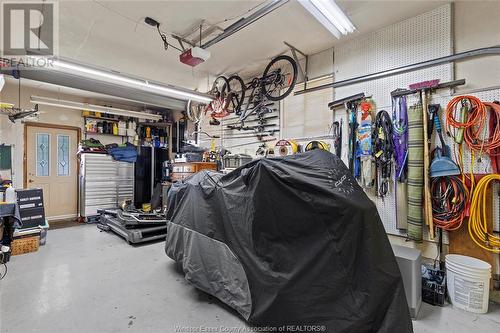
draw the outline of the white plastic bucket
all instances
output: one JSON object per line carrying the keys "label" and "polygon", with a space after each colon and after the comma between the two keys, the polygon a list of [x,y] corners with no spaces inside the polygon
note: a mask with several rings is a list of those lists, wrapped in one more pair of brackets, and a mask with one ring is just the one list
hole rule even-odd
{"label": "white plastic bucket", "polygon": [[488,310],[489,290],[489,286],[491,274],[491,265],[481,260],[471,257],[451,254],[446,256],[447,284],[448,294],[453,306],[474,313],[486,313]]}

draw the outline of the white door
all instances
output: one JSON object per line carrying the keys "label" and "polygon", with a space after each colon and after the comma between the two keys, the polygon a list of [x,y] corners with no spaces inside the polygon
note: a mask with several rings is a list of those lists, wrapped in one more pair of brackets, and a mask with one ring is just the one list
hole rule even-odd
{"label": "white door", "polygon": [[77,216],[77,182],[78,166],[77,161],[78,131],[74,129],[39,126],[27,124],[26,129],[26,174],[27,178],[26,182],[28,188],[42,188],[44,197],[45,215],[48,220],[52,220],[70,218]]}

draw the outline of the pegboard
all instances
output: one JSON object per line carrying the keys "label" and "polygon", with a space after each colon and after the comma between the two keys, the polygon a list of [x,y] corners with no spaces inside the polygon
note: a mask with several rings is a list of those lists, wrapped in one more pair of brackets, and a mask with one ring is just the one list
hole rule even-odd
{"label": "pegboard", "polygon": [[[471,165],[473,165],[473,173],[479,174],[492,173],[491,162],[489,156],[483,153],[480,156],[478,152],[475,152],[475,156],[474,163],[471,163],[472,159],[472,155],[470,149],[464,144],[463,154],[464,166],[464,172],[471,172]],[[446,125],[444,113],[447,104],[455,96],[451,96],[444,91],[441,91],[440,94],[435,94],[431,96],[431,103],[437,103],[441,105],[441,111],[440,117],[443,127],[443,131],[446,131]],[[491,102],[500,100],[500,89],[489,89],[484,91],[469,93],[465,93],[462,95],[469,95],[474,96],[485,102]],[[447,145],[449,145],[453,153],[456,148],[453,139],[444,133],[444,138]],[[438,138],[433,137],[433,142],[434,144],[438,142]],[[486,131],[489,131],[488,120],[486,123]]]}
{"label": "pegboard", "polygon": [[[334,66],[336,81],[342,80],[399,67],[449,55],[452,51],[451,18],[451,5],[447,4],[431,11],[395,24],[352,40],[335,47],[335,61]],[[363,91],[367,96],[372,95],[379,108],[391,106],[391,98],[389,92],[399,87],[404,88],[412,83],[439,78],[442,82],[451,81],[453,77],[453,69],[452,64],[444,64],[438,66],[361,83],[344,87],[337,88],[335,92],[337,100]]]}
{"label": "pegboard", "polygon": [[[395,24],[377,31],[346,42],[335,47],[335,77],[337,81],[399,67],[449,55],[452,50],[452,24],[451,5],[447,4],[431,11]],[[376,110],[391,110],[391,99],[390,92],[398,88],[406,88],[412,83],[435,79],[445,82],[453,81],[453,64],[444,64],[438,66],[361,83],[335,89],[335,100],[363,92],[367,96],[371,96],[376,105]],[[394,184],[392,180],[389,184],[389,192],[383,199],[375,197],[372,190],[367,190],[368,195],[376,205],[387,233],[400,236],[405,236],[407,231],[396,229],[396,203],[394,193]],[[347,166],[348,158],[348,124],[346,111],[339,108],[334,115],[334,121],[344,121],[342,158]],[[423,240],[429,240],[427,229],[424,224]],[[449,243],[446,231],[443,235],[443,242]],[[409,97],[408,102],[409,107],[415,100]]]}
{"label": "pegboard", "polygon": [[[239,123],[239,117],[233,114],[219,120],[221,124],[216,126],[208,124],[211,118],[207,113],[200,123],[200,129],[206,132],[210,135],[216,135],[220,137],[214,140],[217,147],[223,147],[227,149],[233,154],[240,153],[248,154],[254,157],[258,147],[264,143],[259,141],[257,137],[251,137],[253,131],[237,130],[228,129],[228,125]],[[279,138],[280,126],[280,121],[281,115],[279,102],[274,102],[272,106],[270,106],[274,111],[265,115],[264,118],[273,117],[272,119],[267,120],[266,125],[270,125],[274,127],[266,127],[266,129],[275,129],[276,131],[272,137]],[[254,126],[258,124],[255,120],[257,119],[256,114],[249,116],[245,123],[246,126]],[[202,147],[209,148],[212,140],[204,136],[200,138],[200,144]]]}

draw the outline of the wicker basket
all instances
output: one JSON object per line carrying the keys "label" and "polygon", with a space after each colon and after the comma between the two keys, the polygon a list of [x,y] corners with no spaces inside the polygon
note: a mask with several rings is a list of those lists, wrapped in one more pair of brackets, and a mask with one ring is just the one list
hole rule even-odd
{"label": "wicker basket", "polygon": [[11,244],[11,247],[12,255],[18,255],[32,252],[36,252],[38,250],[39,246],[40,237],[38,236],[33,236],[31,237],[27,237],[14,239]]}

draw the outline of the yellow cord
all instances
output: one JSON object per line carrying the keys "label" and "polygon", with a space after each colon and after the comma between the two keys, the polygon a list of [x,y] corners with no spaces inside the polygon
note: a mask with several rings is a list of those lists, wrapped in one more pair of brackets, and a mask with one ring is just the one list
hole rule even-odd
{"label": "yellow cord", "polygon": [[483,177],[477,184],[472,196],[470,211],[470,216],[468,224],[469,233],[472,239],[477,245],[486,250],[495,253],[500,253],[500,237],[494,235],[488,232],[487,223],[487,214],[486,207],[487,197],[486,195],[489,184],[493,181],[500,181],[500,174],[491,174]]}

